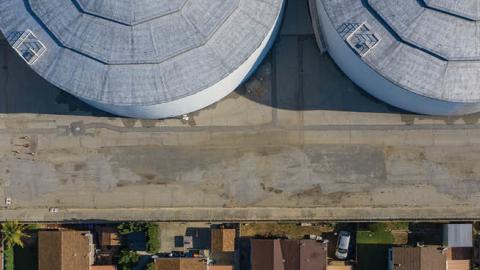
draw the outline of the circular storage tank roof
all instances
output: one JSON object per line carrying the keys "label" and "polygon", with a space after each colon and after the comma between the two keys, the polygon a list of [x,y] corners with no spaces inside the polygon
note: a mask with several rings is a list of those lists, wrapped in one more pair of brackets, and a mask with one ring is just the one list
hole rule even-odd
{"label": "circular storage tank roof", "polygon": [[403,89],[426,98],[438,101],[459,104],[470,104],[480,102],[480,16],[480,1],[476,0],[362,0],[316,0],[325,11],[325,15],[332,24],[337,33],[362,61],[388,81]]}
{"label": "circular storage tank roof", "polygon": [[264,54],[275,33],[283,6],[283,0],[2,0],[0,4],[0,28],[10,43],[32,68],[51,83],[96,106],[111,112],[131,116],[152,118],[172,116],[193,111],[217,101],[236,88],[255,66]]}

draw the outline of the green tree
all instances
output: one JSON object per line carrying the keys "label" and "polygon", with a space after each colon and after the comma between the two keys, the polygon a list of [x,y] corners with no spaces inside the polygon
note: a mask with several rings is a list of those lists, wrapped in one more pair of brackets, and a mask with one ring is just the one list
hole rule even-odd
{"label": "green tree", "polygon": [[14,247],[17,246],[24,247],[23,239],[31,236],[24,232],[35,228],[36,226],[29,224],[22,224],[17,221],[8,221],[1,224],[1,232],[3,237],[3,241],[5,258],[5,270],[14,270]]}
{"label": "green tree", "polygon": [[147,265],[146,270],[155,270],[155,263],[153,262],[151,262]]}
{"label": "green tree", "polygon": [[121,256],[118,262],[118,266],[119,265],[121,270],[131,270],[136,263],[138,263],[138,262],[140,258],[138,254],[134,251],[128,250],[122,250],[121,252]]}
{"label": "green tree", "polygon": [[1,224],[1,232],[3,237],[3,241],[4,245],[8,248],[12,248],[15,246],[19,246],[23,248],[24,244],[22,239],[30,237],[31,236],[24,232],[35,228],[36,226],[29,224],[23,224],[16,221],[8,221]]}

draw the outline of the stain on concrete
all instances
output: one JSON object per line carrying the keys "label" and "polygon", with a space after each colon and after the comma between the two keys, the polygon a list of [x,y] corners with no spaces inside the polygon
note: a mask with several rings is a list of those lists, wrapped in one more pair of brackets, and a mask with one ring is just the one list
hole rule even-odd
{"label": "stain on concrete", "polygon": [[474,114],[468,115],[462,117],[462,118],[466,124],[473,125],[478,124],[480,119],[480,114],[478,113]]}
{"label": "stain on concrete", "polygon": [[313,146],[305,149],[310,161],[312,169],[312,182],[316,182],[321,185],[324,194],[340,192],[362,192],[371,190],[375,186],[383,185],[387,179],[387,175],[385,165],[385,157],[383,147],[361,145],[339,146],[332,145],[328,146]]}
{"label": "stain on concrete", "polygon": [[407,125],[411,125],[415,124],[415,122],[416,116],[408,114],[401,114],[401,121],[405,123]]}
{"label": "stain on concrete", "polygon": [[158,121],[156,120],[140,120],[141,126],[145,128],[152,128],[157,126]]}
{"label": "stain on concrete", "polygon": [[85,163],[75,163],[73,169],[73,170],[77,172],[85,170],[87,167]]}
{"label": "stain on concrete", "polygon": [[480,117],[480,113],[474,113],[476,114],[472,114],[463,116],[450,116],[446,117],[436,116],[418,115],[412,114],[402,114],[401,117],[401,121],[408,125],[414,125],[417,120],[419,121],[426,120],[442,121],[446,124],[449,125],[453,125],[461,120],[463,122],[468,125],[474,125],[479,123]]}
{"label": "stain on concrete", "polygon": [[136,126],[135,125],[137,121],[136,119],[126,118],[122,118],[121,121],[123,123],[124,127],[128,128],[132,128]]}

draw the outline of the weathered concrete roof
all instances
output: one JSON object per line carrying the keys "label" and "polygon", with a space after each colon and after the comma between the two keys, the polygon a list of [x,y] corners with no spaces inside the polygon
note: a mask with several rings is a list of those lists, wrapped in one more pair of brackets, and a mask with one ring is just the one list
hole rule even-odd
{"label": "weathered concrete roof", "polygon": [[330,19],[339,32],[344,31],[348,25],[367,23],[371,33],[380,40],[362,59],[385,78],[402,87],[418,94],[437,99],[456,102],[480,102],[480,50],[479,35],[480,23],[476,21],[479,13],[479,2],[474,0],[466,1],[427,0],[423,1],[413,0],[323,0],[324,6]]}
{"label": "weathered concrete roof", "polygon": [[84,98],[109,104],[122,105],[152,105],[171,101],[194,94],[220,81],[240,66],[262,43],[275,23],[282,6],[282,0],[99,0],[0,0],[0,29],[12,44],[15,40],[15,34],[30,29],[47,48],[47,52],[32,66],[35,71],[57,86],[73,94]]}

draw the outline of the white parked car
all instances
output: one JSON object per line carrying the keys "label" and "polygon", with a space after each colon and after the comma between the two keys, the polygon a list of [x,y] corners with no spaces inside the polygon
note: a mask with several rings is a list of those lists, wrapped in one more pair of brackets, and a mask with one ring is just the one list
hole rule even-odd
{"label": "white parked car", "polygon": [[347,259],[350,241],[351,236],[349,232],[345,231],[340,231],[338,237],[337,246],[336,250],[335,255],[338,259],[343,260]]}

